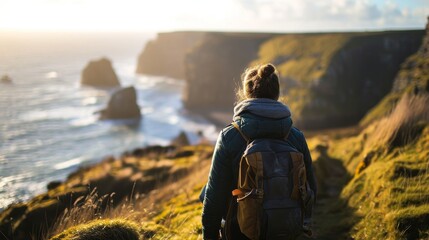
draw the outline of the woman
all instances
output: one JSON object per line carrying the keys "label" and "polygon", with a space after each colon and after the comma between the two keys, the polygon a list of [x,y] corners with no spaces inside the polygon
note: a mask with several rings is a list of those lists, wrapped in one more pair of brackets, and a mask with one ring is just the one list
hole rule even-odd
{"label": "woman", "polygon": [[[249,68],[242,74],[243,88],[237,93],[243,100],[235,106],[233,120],[239,127],[244,135],[251,139],[265,138],[282,139],[286,138],[304,157],[307,179],[311,190],[316,194],[316,181],[313,173],[311,156],[304,135],[297,128],[292,127],[291,114],[287,106],[279,102],[279,78],[274,66],[270,64]],[[235,203],[231,198],[231,193],[237,186],[239,163],[247,143],[237,128],[230,124],[221,131],[216,144],[211,167],[207,184],[202,194],[204,207],[202,215],[203,233],[204,239],[219,239],[219,234],[222,219],[226,219],[227,211],[231,209],[228,215],[228,233],[222,233],[224,239],[226,234],[231,239],[248,239],[240,231],[236,218],[236,211],[233,207]],[[311,210],[305,216],[304,224],[308,227],[311,214]],[[291,240],[303,232],[301,227],[298,232],[291,232]]]}

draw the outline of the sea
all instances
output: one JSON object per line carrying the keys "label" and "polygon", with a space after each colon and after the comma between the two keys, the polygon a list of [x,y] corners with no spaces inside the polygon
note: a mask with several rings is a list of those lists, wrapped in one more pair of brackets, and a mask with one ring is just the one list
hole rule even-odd
{"label": "sea", "polygon": [[[12,203],[28,200],[32,197],[45,191],[48,183],[52,181],[63,180],[72,172],[82,166],[93,164],[100,161],[107,156],[117,156],[125,151],[150,145],[168,145],[181,131],[185,131],[192,144],[200,141],[197,132],[201,131],[207,140],[214,141],[217,135],[216,127],[201,116],[184,109],[182,102],[182,92],[186,82],[182,80],[159,76],[141,75],[135,73],[138,55],[148,41],[154,38],[157,34],[145,33],[48,33],[26,32],[0,32],[0,77],[6,74],[11,77],[13,84],[0,84],[0,211]],[[88,61],[106,57],[112,61],[114,69],[121,82],[121,86],[134,86],[137,91],[138,101],[143,117],[138,121],[123,120],[99,120],[96,112],[105,107],[114,89],[100,89],[80,85],[80,74]]]}

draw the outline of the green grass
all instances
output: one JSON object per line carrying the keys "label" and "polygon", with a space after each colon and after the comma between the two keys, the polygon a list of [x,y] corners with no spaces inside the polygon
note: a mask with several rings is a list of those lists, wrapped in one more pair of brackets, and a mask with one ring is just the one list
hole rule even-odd
{"label": "green grass", "polygon": [[200,192],[204,184],[198,184],[189,192],[183,193],[175,197],[162,205],[161,209],[163,209],[152,219],[157,223],[166,227],[169,231],[160,235],[164,235],[170,239],[198,239],[201,237],[202,229],[201,222],[202,204],[198,198]]}
{"label": "green grass", "polygon": [[258,59],[254,60],[250,65],[252,65],[269,62],[275,63],[279,72],[282,77],[290,77],[301,82],[309,83],[318,79],[324,74],[334,54],[343,47],[350,38],[350,34],[316,34],[312,35],[285,35],[272,38],[261,45],[258,55]]}
{"label": "green grass", "polygon": [[[169,180],[168,179],[155,190],[143,195],[136,195],[133,199],[124,201],[118,205],[109,205],[107,209],[102,206],[110,196],[98,196],[95,191],[89,195],[77,201],[72,208],[65,212],[51,231],[51,234],[59,234],[53,239],[73,239],[74,233],[77,237],[82,232],[86,237],[86,229],[96,229],[95,234],[102,234],[98,228],[104,224],[122,227],[129,223],[137,229],[140,238],[145,239],[198,239],[201,233],[201,217],[202,205],[198,199],[199,193],[206,179],[209,160],[214,147],[210,145],[199,145],[197,146],[186,146],[165,154],[151,153],[139,157],[131,156],[125,157],[118,161],[109,162],[111,174],[129,176],[132,169],[143,171],[141,178],[150,179],[144,175],[157,175],[164,171],[162,167],[168,166],[168,172],[174,173],[181,169],[192,171],[192,175],[179,175]],[[89,175],[97,177],[99,170],[104,168],[102,163],[84,171]],[[127,222],[111,222],[107,219],[127,219]],[[106,233],[110,235],[110,227]],[[75,181],[76,175],[71,179]],[[64,236],[64,238],[58,238],[58,236]],[[97,174],[91,173],[93,170]]]}
{"label": "green grass", "polygon": [[[429,226],[427,222],[429,218],[429,164],[429,113],[427,98],[421,96],[420,100],[406,99],[398,104],[390,116],[375,123],[364,130],[359,136],[343,139],[334,139],[330,143],[329,155],[334,158],[342,159],[345,167],[349,173],[354,176],[345,186],[341,193],[341,198],[347,201],[349,207],[356,209],[355,219],[357,223],[352,234],[355,239],[424,239],[428,237]],[[411,131],[416,124],[423,126],[419,134],[409,138],[404,144],[396,145],[394,140],[405,131]],[[370,152],[373,156],[364,169],[357,171],[355,170]],[[411,109],[409,114],[404,108]],[[402,134],[400,138],[405,138]]]}
{"label": "green grass", "polygon": [[112,219],[108,220],[98,220],[90,222],[86,224],[79,225],[72,227],[61,233],[51,238],[51,240],[104,240],[108,239],[125,240],[138,240],[142,239],[140,232],[143,230],[134,222],[121,219]]}

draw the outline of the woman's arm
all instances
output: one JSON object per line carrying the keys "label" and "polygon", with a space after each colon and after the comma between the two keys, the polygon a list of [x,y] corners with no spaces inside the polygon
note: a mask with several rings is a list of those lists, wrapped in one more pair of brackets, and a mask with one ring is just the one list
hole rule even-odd
{"label": "woman's arm", "polygon": [[203,239],[219,239],[219,232],[221,225],[221,221],[222,217],[226,211],[227,201],[230,194],[229,188],[231,190],[232,179],[231,162],[224,145],[224,136],[222,131],[219,135],[215,148],[207,184],[205,194],[203,205],[202,221],[203,227]]}
{"label": "woman's arm", "polygon": [[303,134],[302,136],[303,140],[302,148],[302,152],[304,156],[304,162],[306,169],[307,176],[307,180],[309,184],[311,189],[314,193],[314,197],[316,198],[317,194],[317,184],[315,175],[313,169],[312,160],[310,152],[305,138]]}

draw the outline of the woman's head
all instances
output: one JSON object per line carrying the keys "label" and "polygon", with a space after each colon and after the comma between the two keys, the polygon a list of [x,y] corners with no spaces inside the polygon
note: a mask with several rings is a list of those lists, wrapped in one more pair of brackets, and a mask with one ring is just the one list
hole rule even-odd
{"label": "woman's head", "polygon": [[237,94],[241,100],[252,98],[267,98],[275,100],[278,100],[280,94],[279,87],[279,78],[275,68],[272,64],[265,64],[246,69],[242,76],[242,87]]}

